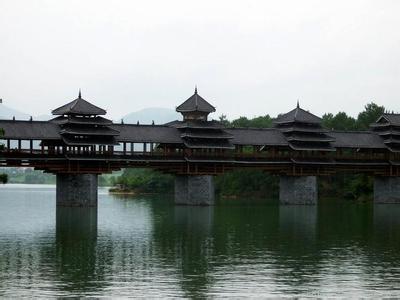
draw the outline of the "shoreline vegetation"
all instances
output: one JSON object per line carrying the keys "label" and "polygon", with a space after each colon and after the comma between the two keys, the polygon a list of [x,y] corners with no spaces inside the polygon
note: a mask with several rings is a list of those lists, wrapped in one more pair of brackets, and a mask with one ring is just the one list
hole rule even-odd
{"label": "shoreline vegetation", "polygon": [[[113,194],[134,195],[173,194],[174,184],[174,179],[172,175],[165,174],[149,169],[126,169],[116,173],[99,176],[99,186],[110,186],[109,192]],[[226,199],[232,199],[240,197],[276,197],[279,192],[279,177],[257,170],[244,170],[240,169],[215,177],[215,188],[217,196]],[[373,178],[364,174],[336,174],[331,177],[319,177],[319,189],[321,197],[334,195],[342,198],[363,201],[368,201],[372,199],[373,187]],[[371,102],[365,106],[363,111],[358,114],[357,119],[349,116],[344,112],[338,112],[335,116],[331,113],[324,114],[322,118],[322,124],[325,128],[336,130],[368,130],[370,124],[376,121],[380,115],[387,110],[383,107]],[[28,168],[0,168],[0,183],[55,184],[56,180],[54,175],[48,174]],[[274,119],[268,115],[251,118],[243,117],[230,121],[222,114],[218,120],[228,127],[239,127],[268,128],[272,127]]]}

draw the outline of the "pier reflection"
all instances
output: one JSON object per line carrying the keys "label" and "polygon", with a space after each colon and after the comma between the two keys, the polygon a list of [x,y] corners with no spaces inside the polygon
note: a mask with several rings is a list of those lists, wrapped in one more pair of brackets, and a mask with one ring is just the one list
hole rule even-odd
{"label": "pier reflection", "polygon": [[100,285],[104,278],[101,269],[97,268],[98,258],[96,254],[97,230],[97,208],[65,207],[57,207],[56,214],[56,231],[55,258],[57,261],[57,281],[63,282],[64,291],[77,292],[89,289],[96,289]]}

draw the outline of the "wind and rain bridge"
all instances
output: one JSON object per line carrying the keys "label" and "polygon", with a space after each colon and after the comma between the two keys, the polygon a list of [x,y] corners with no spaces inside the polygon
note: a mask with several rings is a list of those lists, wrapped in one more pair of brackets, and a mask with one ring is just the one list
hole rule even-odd
{"label": "wind and rain bridge", "polygon": [[330,130],[322,127],[320,118],[299,107],[279,116],[274,122],[274,127],[266,129],[250,128],[230,128],[217,121],[207,119],[216,108],[200,96],[196,89],[193,95],[176,108],[183,118],[163,125],[151,125],[115,123],[104,117],[106,111],[83,99],[80,92],[78,98],[52,111],[54,118],[48,121],[20,120],[0,120],[0,126],[5,132],[0,141],[4,146],[0,152],[0,167],[29,167],[55,174],[57,178],[56,198],[58,206],[97,206],[98,175],[126,168],[150,168],[175,175],[175,204],[196,205],[212,205],[214,201],[213,177],[240,168],[258,169],[280,176],[280,203],[285,204],[316,204],[318,197],[317,176],[328,176],[337,172],[366,173],[374,177],[374,202],[379,203],[400,203],[400,114],[383,114],[371,127],[369,131],[340,131]]}

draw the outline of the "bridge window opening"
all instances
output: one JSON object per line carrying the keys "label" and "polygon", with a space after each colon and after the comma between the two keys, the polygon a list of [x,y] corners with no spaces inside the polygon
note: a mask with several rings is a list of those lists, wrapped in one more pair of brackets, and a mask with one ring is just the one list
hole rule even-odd
{"label": "bridge window opening", "polygon": [[42,142],[39,140],[33,140],[33,149],[36,150],[40,150],[41,148],[40,143]]}
{"label": "bridge window opening", "polygon": [[10,139],[9,142],[10,140],[10,147],[8,148],[13,149],[18,149],[18,142],[19,141]]}
{"label": "bridge window opening", "polygon": [[30,148],[30,141],[28,140],[21,140],[21,150],[29,150]]}
{"label": "bridge window opening", "polygon": [[123,150],[123,144],[125,143],[119,143],[118,145],[114,146],[114,151],[118,152],[122,152]]}

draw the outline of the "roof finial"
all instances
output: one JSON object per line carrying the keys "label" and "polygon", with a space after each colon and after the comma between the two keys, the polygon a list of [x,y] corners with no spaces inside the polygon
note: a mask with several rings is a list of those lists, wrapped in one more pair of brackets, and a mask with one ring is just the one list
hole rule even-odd
{"label": "roof finial", "polygon": [[195,85],[195,94],[197,94],[197,85]]}
{"label": "roof finial", "polygon": [[81,89],[79,87],[79,93],[78,98],[81,99]]}
{"label": "roof finial", "polygon": [[297,101],[297,108],[301,107],[300,106],[299,103],[299,98]]}

